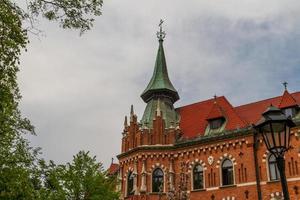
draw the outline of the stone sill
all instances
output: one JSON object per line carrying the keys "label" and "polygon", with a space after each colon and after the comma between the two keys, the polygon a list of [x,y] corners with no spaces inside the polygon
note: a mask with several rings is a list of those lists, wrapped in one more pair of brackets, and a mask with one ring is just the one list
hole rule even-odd
{"label": "stone sill", "polygon": [[218,188],[222,189],[225,188],[237,187],[237,185],[235,184],[231,185],[227,185],[221,186]]}
{"label": "stone sill", "polygon": [[206,189],[194,189],[196,190],[191,190],[192,194],[194,192],[199,192],[206,191]]}
{"label": "stone sill", "polygon": [[268,183],[266,184],[278,183],[281,181],[279,180],[270,180],[266,182]]}
{"label": "stone sill", "polygon": [[166,195],[166,193],[164,192],[161,193],[157,192],[151,192],[147,194],[152,195]]}

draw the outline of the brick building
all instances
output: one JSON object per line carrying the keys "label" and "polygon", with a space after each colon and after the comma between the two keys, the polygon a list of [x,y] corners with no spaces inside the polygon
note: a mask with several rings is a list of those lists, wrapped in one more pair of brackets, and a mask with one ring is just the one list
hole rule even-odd
{"label": "brick building", "polygon": [[285,88],[282,95],[268,99],[239,106],[234,106],[223,96],[176,108],[172,105],[179,99],[179,95],[169,79],[163,45],[164,33],[161,29],[158,33],[159,45],[153,75],[148,85],[140,97],[147,103],[143,116],[139,122],[132,106],[129,121],[125,116],[124,129],[122,135],[122,143],[121,152],[118,156],[121,194],[121,199],[136,200],[143,199],[147,200],[170,199],[175,196],[195,200],[203,199],[208,200],[225,200],[258,199],[268,200],[281,199],[281,188],[278,171],[274,157],[268,153],[261,137],[254,134],[253,125],[257,123],[266,109],[271,105],[278,107],[287,115],[291,115],[297,126],[291,130],[291,150],[286,153],[286,173],[291,199],[300,199],[300,92],[291,93]]}

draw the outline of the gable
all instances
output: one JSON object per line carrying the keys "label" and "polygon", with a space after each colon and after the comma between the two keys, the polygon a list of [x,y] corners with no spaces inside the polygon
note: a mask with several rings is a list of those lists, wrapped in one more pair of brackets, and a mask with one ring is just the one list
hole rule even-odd
{"label": "gable", "polygon": [[[224,96],[218,97],[217,100],[218,104],[222,109],[224,113],[227,123],[224,131],[230,131],[242,128],[245,128],[254,124],[261,118],[261,115],[271,104],[277,107],[279,107],[282,101],[287,101],[283,99],[284,95],[251,103],[235,107],[232,106]],[[180,107],[176,109],[180,116],[180,127],[184,137],[187,138],[191,138],[204,135],[208,123],[207,118],[215,115],[220,115],[220,111],[214,111],[211,114],[214,104],[215,99],[210,99],[205,101],[204,101]],[[291,94],[292,99],[297,103],[295,104],[300,104],[300,92],[296,92]]]}

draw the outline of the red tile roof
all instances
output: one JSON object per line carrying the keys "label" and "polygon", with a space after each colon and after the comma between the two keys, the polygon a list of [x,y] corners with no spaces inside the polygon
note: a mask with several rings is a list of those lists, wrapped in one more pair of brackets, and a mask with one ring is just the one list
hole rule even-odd
{"label": "red tile roof", "polygon": [[[235,107],[232,106],[224,96],[217,98],[217,102],[224,112],[227,122],[225,130],[232,130],[240,128],[244,128],[251,125],[256,123],[261,117],[261,115],[271,104],[277,107],[282,106],[287,107],[291,106],[300,105],[300,92],[298,92],[291,94],[285,92],[282,96],[280,96],[256,102]],[[214,99],[211,99],[204,101],[177,108],[177,110],[181,116],[180,127],[183,133],[184,137],[189,138],[195,137],[201,135],[203,135],[208,124],[207,119],[216,114],[216,116],[220,114],[218,111],[214,111]]]}
{"label": "red tile roof", "polygon": [[221,106],[217,103],[217,99],[216,99],[213,104],[211,109],[206,119],[209,120],[218,118],[223,117],[225,117],[225,113],[223,108],[222,110],[222,106]]}
{"label": "red tile roof", "polygon": [[112,162],[108,170],[107,171],[108,175],[114,175],[118,172],[119,168],[119,164],[113,163]]}
{"label": "red tile roof", "polygon": [[294,99],[290,93],[286,90],[285,90],[283,95],[281,99],[281,101],[278,107],[281,108],[285,108],[293,106],[296,106],[297,104],[296,100]]}

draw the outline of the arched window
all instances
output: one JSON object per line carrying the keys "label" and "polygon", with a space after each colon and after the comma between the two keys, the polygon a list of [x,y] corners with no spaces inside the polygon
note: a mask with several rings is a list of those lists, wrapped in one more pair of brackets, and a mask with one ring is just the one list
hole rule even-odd
{"label": "arched window", "polygon": [[133,172],[129,172],[127,182],[127,195],[133,195],[134,193],[134,176]]}
{"label": "arched window", "polygon": [[275,156],[272,153],[269,157],[268,161],[269,173],[269,177],[270,181],[274,181],[279,180],[279,172],[278,170]]}
{"label": "arched window", "polygon": [[233,166],[232,162],[228,159],[225,159],[222,164],[222,185],[233,185],[234,183],[233,170]]}
{"label": "arched window", "polygon": [[163,190],[164,180],[163,182],[164,176],[163,171],[159,168],[158,168],[154,170],[152,176],[152,192],[163,192]]}
{"label": "arched window", "polygon": [[203,169],[201,165],[199,164],[195,165],[195,166],[193,170],[193,189],[195,190],[199,189],[203,189],[204,187],[203,173]]}

